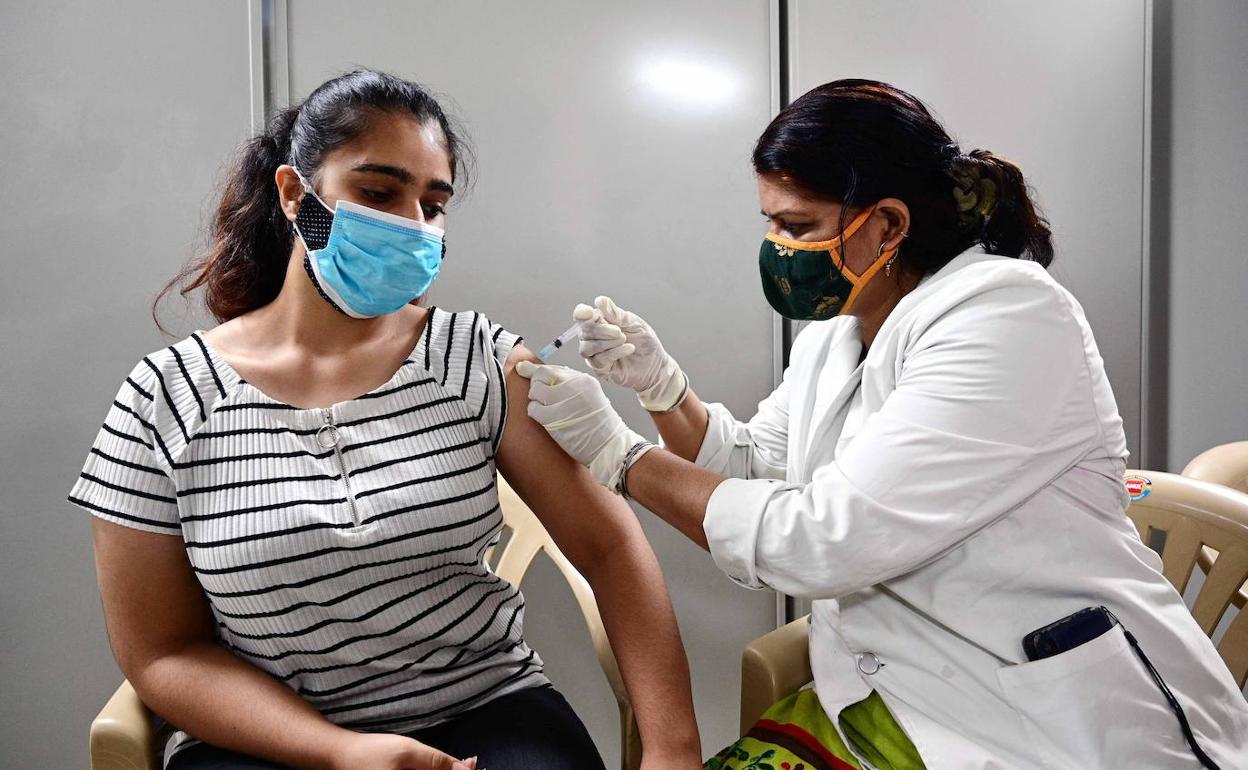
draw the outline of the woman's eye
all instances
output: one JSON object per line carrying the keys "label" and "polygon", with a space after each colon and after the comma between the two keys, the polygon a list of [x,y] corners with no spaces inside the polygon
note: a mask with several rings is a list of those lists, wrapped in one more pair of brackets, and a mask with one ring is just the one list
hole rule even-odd
{"label": "woman's eye", "polygon": [[774,223],[779,229],[782,234],[786,234],[792,237],[797,237],[798,234],[808,229],[808,225],[792,223],[783,220],[766,217],[765,220],[769,223]]}
{"label": "woman's eye", "polygon": [[384,203],[390,200],[392,196],[388,191],[365,188],[361,188],[361,192],[364,197],[371,202],[376,203]]}
{"label": "woman's eye", "polygon": [[445,214],[445,209],[443,206],[434,204],[423,205],[424,212],[427,219]]}

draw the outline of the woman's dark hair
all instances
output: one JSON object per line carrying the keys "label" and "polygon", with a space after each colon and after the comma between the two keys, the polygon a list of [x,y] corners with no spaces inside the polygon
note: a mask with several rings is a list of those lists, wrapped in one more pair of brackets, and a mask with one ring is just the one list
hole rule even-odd
{"label": "woman's dark hair", "polygon": [[469,150],[434,97],[421,86],[385,73],[360,68],[322,83],[304,102],[275,114],[265,131],[244,144],[227,178],[211,231],[211,241],[206,250],[188,263],[159,293],[151,309],[155,320],[158,302],[177,285],[183,297],[202,287],[207,308],[221,323],[272,302],[281,289],[293,243],[292,227],[282,210],[274,176],[279,165],[292,164],[310,181],[314,179],[327,153],[367,132],[374,119],[385,114],[409,116],[422,123],[436,122],[442,131],[453,174],[463,178],[469,163]]}
{"label": "woman's dark hair", "polygon": [[757,174],[776,173],[810,196],[843,203],[843,220],[849,211],[891,196],[906,202],[912,216],[908,235],[899,252],[899,259],[922,276],[937,271],[961,252],[979,243],[990,253],[1036,261],[1047,268],[1053,257],[1050,227],[1032,200],[1020,167],[983,149],[964,153],[919,99],[885,82],[849,78],[824,84],[803,95],[773,119],[757,142],[752,159]]}

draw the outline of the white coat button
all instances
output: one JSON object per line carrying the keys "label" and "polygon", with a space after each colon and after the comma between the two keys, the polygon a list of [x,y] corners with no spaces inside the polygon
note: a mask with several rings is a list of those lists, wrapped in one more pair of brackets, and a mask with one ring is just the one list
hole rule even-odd
{"label": "white coat button", "polygon": [[859,655],[857,659],[857,666],[859,671],[863,674],[869,676],[876,674],[883,665],[874,653],[868,652]]}

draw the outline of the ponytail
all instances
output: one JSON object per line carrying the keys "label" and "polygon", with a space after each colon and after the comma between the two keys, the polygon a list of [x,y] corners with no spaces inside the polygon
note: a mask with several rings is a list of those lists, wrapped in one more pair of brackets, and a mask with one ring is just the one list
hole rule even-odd
{"label": "ponytail", "polygon": [[1023,173],[1017,165],[986,150],[977,149],[965,155],[959,155],[951,161],[950,176],[954,182],[953,194],[959,213],[959,226],[974,233],[976,241],[989,253],[1034,261],[1047,268],[1053,259],[1051,231],[1047,221],[1038,211],[1031,197]]}
{"label": "ponytail", "polygon": [[179,285],[183,297],[200,288],[204,289],[204,301],[213,318],[222,322],[267,304],[276,298],[284,281],[287,263],[293,244],[290,225],[282,210],[275,176],[277,168],[288,161],[292,128],[299,111],[296,106],[276,114],[264,132],[254,137],[243,146],[227,178],[211,233],[211,244],[205,252],[197,256],[163,287],[153,304],[153,317],[160,327],[155,308],[162,298]]}

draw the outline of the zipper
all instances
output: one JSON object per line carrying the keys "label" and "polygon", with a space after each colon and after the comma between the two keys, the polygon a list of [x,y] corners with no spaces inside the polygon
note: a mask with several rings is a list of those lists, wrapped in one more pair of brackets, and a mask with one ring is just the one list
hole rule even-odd
{"label": "zipper", "polygon": [[326,448],[333,448],[345,489],[354,527],[362,526],[354,494],[351,487],[341,448],[340,431],[333,418],[332,408],[322,408],[323,423],[316,435],[316,439],[319,445]]}

